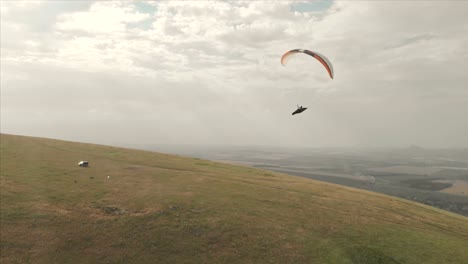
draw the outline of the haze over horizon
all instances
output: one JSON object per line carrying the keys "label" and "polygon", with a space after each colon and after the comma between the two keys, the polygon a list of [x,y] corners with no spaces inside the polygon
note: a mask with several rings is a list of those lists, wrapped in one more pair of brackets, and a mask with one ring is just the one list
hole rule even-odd
{"label": "haze over horizon", "polygon": [[[1,1],[1,83],[0,128],[2,133],[17,134],[105,144],[179,144],[244,146],[251,145],[306,147],[407,147],[413,145],[429,148],[468,148],[468,142],[468,61],[468,22],[466,1],[358,1],[235,1],[165,1],[157,2],[135,1]],[[298,55],[284,67],[279,63],[282,53],[295,48],[311,49],[325,55],[332,61],[336,77],[332,81],[323,67],[312,58]],[[299,115],[291,116],[297,104],[307,106],[308,110]]]}

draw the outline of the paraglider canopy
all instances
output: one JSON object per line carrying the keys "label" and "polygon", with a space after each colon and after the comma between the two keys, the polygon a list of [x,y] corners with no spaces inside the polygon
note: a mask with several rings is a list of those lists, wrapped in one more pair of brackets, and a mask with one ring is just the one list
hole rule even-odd
{"label": "paraglider canopy", "polygon": [[311,56],[318,60],[326,69],[331,79],[335,78],[334,77],[334,74],[333,67],[330,61],[323,55],[313,51],[302,49],[294,49],[289,51],[282,55],[281,59],[281,63],[284,67],[285,66],[290,57],[295,54],[299,53],[303,53]]}

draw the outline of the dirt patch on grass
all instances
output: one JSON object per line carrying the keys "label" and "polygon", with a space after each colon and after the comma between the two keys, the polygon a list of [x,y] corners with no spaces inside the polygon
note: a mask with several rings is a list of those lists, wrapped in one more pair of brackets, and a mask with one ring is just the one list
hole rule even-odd
{"label": "dirt patch on grass", "polygon": [[34,207],[35,209],[41,212],[51,213],[55,215],[64,216],[69,216],[71,213],[71,211],[67,209],[58,207],[58,206],[47,203],[38,203],[34,205]]}
{"label": "dirt patch on grass", "polygon": [[130,165],[132,166],[128,166],[123,169],[133,171],[137,170],[140,170],[146,168],[146,166],[136,165]]}
{"label": "dirt patch on grass", "polygon": [[90,210],[90,214],[93,218],[100,219],[107,219],[119,217],[124,216],[144,216],[152,213],[161,211],[162,209],[160,207],[156,207],[137,209],[130,208],[126,207],[111,205],[93,205],[89,208]]}
{"label": "dirt patch on grass", "polygon": [[111,215],[123,215],[128,214],[127,210],[120,208],[116,207],[104,206],[102,207],[98,207],[104,214]]}

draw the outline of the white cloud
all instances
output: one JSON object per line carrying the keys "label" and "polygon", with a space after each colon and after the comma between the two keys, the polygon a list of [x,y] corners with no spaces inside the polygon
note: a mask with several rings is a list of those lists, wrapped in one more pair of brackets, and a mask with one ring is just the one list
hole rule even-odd
{"label": "white cloud", "polygon": [[[468,24],[464,11],[468,6],[467,2],[412,1],[408,2],[361,2],[343,1],[335,2],[327,9],[317,5],[312,12],[299,12],[296,2],[271,1],[199,1],[109,2],[98,1],[71,7],[47,2],[33,7],[2,6],[2,121],[2,131],[38,133],[66,138],[86,134],[85,139],[124,141],[134,132],[141,141],[177,143],[290,144],[315,146],[326,145],[369,145],[416,144],[432,146],[468,146],[466,137],[453,135],[455,129],[459,135],[468,134],[468,123],[461,114],[468,111],[467,69]],[[321,64],[306,56],[297,56],[284,67],[279,62],[280,55],[291,48],[308,48],[327,55],[334,65],[336,78],[331,81]],[[297,103],[309,106],[309,111],[292,119],[290,115]],[[25,109],[42,113],[41,126],[27,115]],[[75,127],[54,135],[57,126]],[[88,130],[78,129],[79,124],[93,124]],[[83,120],[65,118],[83,114]],[[112,133],[112,137],[102,137],[106,132]]]}
{"label": "white cloud", "polygon": [[149,14],[140,13],[136,11],[134,5],[126,5],[125,3],[111,2],[103,2],[95,2],[88,11],[82,12],[77,12],[69,14],[61,14],[58,19],[57,28],[61,30],[75,30],[93,33],[108,34],[113,34],[127,30],[127,24],[140,22],[149,18]]}

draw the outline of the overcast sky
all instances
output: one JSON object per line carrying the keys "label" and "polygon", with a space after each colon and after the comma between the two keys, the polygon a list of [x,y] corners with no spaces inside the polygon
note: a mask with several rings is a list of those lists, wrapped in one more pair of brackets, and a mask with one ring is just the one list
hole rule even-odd
{"label": "overcast sky", "polygon": [[[468,147],[468,1],[317,1],[303,2],[271,1],[163,1],[159,2],[139,1],[110,2],[106,1],[1,1],[1,132],[107,144],[147,144],[258,145],[319,147],[345,146],[402,147],[414,144],[426,147]],[[334,67],[335,79],[331,80],[319,61],[305,55],[295,55],[285,67],[279,63],[282,53],[295,48],[309,49],[326,55]],[[291,115],[297,104],[307,106],[308,110],[299,115]]]}

